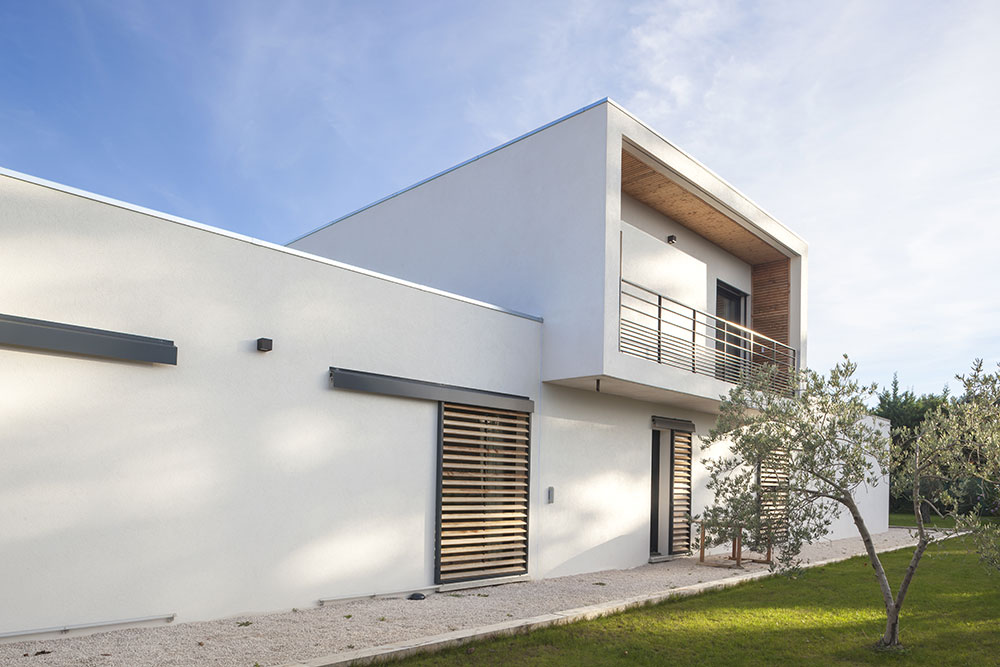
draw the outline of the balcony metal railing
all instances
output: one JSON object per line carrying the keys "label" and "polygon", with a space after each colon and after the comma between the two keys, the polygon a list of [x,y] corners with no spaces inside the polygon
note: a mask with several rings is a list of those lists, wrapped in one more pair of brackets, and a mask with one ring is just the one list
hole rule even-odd
{"label": "balcony metal railing", "polygon": [[620,296],[620,352],[734,383],[753,372],[768,366],[778,366],[778,372],[774,380],[776,391],[790,391],[788,370],[797,368],[796,349],[746,327],[723,319],[626,280],[622,278]]}

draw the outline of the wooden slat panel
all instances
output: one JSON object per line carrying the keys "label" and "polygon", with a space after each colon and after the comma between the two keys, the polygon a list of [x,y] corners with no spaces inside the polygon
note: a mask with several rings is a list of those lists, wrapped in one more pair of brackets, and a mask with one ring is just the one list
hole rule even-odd
{"label": "wooden slat panel", "polygon": [[512,535],[508,536],[463,537],[450,538],[446,539],[442,537],[441,541],[442,547],[442,554],[447,553],[447,547],[465,545],[483,545],[499,543],[509,543],[510,546],[519,546],[523,540],[521,535]]}
{"label": "wooden slat panel", "polygon": [[441,499],[444,504],[455,503],[469,504],[498,503],[517,504],[521,507],[526,507],[526,504],[522,504],[523,498],[516,494],[483,496],[479,496],[471,489],[465,489],[467,495],[459,498],[445,497]]}
{"label": "wooden slat panel", "polygon": [[516,512],[526,512],[527,508],[524,504],[498,504],[494,505],[478,504],[469,504],[459,505],[455,505],[449,505],[442,508],[444,512],[462,512],[466,511],[483,512],[501,512],[505,511]]}
{"label": "wooden slat panel", "polygon": [[773,339],[786,344],[789,342],[790,308],[790,261],[786,258],[753,265],[751,272],[751,297],[752,302],[751,313],[751,326],[757,331]]}
{"label": "wooden slat panel", "polygon": [[527,517],[527,512],[498,512],[454,513],[450,512],[442,515],[443,520],[456,520],[473,518],[478,519],[504,520],[523,519]]}
{"label": "wooden slat panel", "polygon": [[472,445],[479,445],[491,449],[498,447],[515,447],[521,449],[528,449],[528,442],[501,442],[498,440],[491,440],[472,438],[458,438],[449,436],[447,442],[450,443],[459,442]]}
{"label": "wooden slat panel", "polygon": [[446,404],[446,410],[453,413],[478,413],[493,416],[501,415],[509,417],[514,417],[522,421],[527,422],[529,418],[528,414],[523,412],[473,406],[466,405]]}
{"label": "wooden slat panel", "polygon": [[456,469],[449,468],[443,472],[447,476],[455,478],[462,477],[500,479],[527,479],[527,475],[516,471],[507,472],[507,471],[483,467],[478,470],[473,469],[463,465],[462,468]]}
{"label": "wooden slat panel", "polygon": [[475,561],[481,561],[487,558],[524,558],[526,553],[522,550],[500,550],[502,551],[482,552],[459,554],[442,557],[442,564],[449,563]]}
{"label": "wooden slat panel", "polygon": [[527,432],[527,422],[505,419],[492,419],[488,421],[481,418],[483,416],[466,415],[450,412],[445,415],[444,425],[447,427],[472,428],[495,431]]}
{"label": "wooden slat panel", "polygon": [[461,425],[474,426],[478,428],[496,428],[499,426],[504,426],[525,427],[529,424],[528,420],[520,419],[498,415],[494,416],[471,413],[465,413],[449,410],[446,414],[446,425],[453,423]]}
{"label": "wooden slat panel", "polygon": [[450,546],[443,550],[442,555],[442,561],[464,554],[486,554],[486,557],[491,554],[505,551],[518,550],[524,551],[522,547],[517,541],[510,543],[506,543],[484,544],[468,546]]}
{"label": "wooden slat panel", "polygon": [[494,455],[483,454],[478,456],[469,454],[458,454],[452,453],[446,450],[443,456],[445,460],[460,461],[467,461],[481,463],[514,464],[527,463],[527,457],[502,457]]}
{"label": "wooden slat panel", "polygon": [[527,572],[527,526],[530,420],[528,414],[505,410],[443,404],[441,430],[442,449],[440,475],[441,482],[438,579],[439,583]]}
{"label": "wooden slat panel", "polygon": [[478,469],[468,464],[457,464],[446,462],[446,465],[457,467],[450,468],[446,472],[449,476],[456,477],[484,477],[514,479],[527,479],[527,468],[524,466],[518,466],[500,467],[492,464],[488,467],[484,466]]}
{"label": "wooden slat panel", "polygon": [[525,516],[501,517],[485,520],[479,518],[473,519],[446,516],[441,529],[446,532],[458,528],[483,529],[487,527],[502,527],[505,529],[526,529],[527,525],[527,519]]}
{"label": "wooden slat panel", "polygon": [[690,548],[690,523],[688,517],[691,511],[691,478],[692,434],[682,431],[671,431],[672,436],[671,459],[671,476],[672,480],[671,499],[670,554],[686,553]]}
{"label": "wooden slat panel", "polygon": [[522,471],[526,470],[527,461],[523,459],[508,459],[500,463],[491,461],[470,462],[468,459],[459,461],[449,458],[445,458],[442,464],[450,469],[461,470],[487,470],[497,472],[509,472]]}
{"label": "wooden slat panel", "polygon": [[518,525],[514,526],[487,527],[486,521],[480,524],[475,524],[471,527],[461,528],[452,528],[446,522],[442,526],[441,534],[443,538],[452,538],[495,535],[520,535],[526,532],[525,522],[518,522]]}
{"label": "wooden slat panel", "polygon": [[779,536],[783,535],[787,527],[787,512],[790,458],[787,451],[779,450],[773,452],[763,461],[759,471],[761,488],[760,507],[761,519]]}
{"label": "wooden slat panel", "polygon": [[446,581],[460,579],[482,579],[505,575],[522,574],[527,571],[526,564],[525,565],[505,568],[489,568],[471,571],[455,573],[441,574],[441,579]]}
{"label": "wooden slat panel", "polygon": [[501,559],[450,563],[441,565],[442,572],[455,572],[465,570],[481,568],[493,568],[514,565],[526,565],[526,558],[514,558],[512,559]]}
{"label": "wooden slat panel", "polygon": [[476,425],[470,422],[463,422],[452,420],[445,420],[445,434],[478,436],[483,435],[506,438],[527,440],[528,429],[518,426],[492,426],[485,428],[477,428]]}
{"label": "wooden slat panel", "polygon": [[[518,491],[517,489],[497,488],[461,488],[453,487],[451,488],[443,489],[443,493],[453,496],[458,495],[478,496],[479,495],[494,495],[499,496],[498,500],[505,500],[509,499],[510,495]],[[462,498],[453,502],[467,502],[470,498]]]}
{"label": "wooden slat panel", "polygon": [[444,454],[450,454],[460,452],[468,454],[476,454],[482,456],[515,456],[527,461],[527,452],[521,449],[505,449],[501,447],[492,447],[488,448],[458,445],[449,442],[444,448]]}
{"label": "wooden slat panel", "polygon": [[454,455],[447,451],[443,452],[443,464],[448,465],[461,464],[471,462],[483,462],[484,467],[499,469],[505,469],[512,466],[524,466],[528,464],[528,457],[513,457],[502,459],[499,463],[489,460],[495,457],[488,457],[485,459],[473,457],[471,458],[467,455],[462,455],[464,459],[455,459]]}
{"label": "wooden slat panel", "polygon": [[524,482],[504,481],[480,480],[479,481],[473,480],[449,479],[446,483],[451,486],[471,486],[494,487],[526,487],[528,483]]}

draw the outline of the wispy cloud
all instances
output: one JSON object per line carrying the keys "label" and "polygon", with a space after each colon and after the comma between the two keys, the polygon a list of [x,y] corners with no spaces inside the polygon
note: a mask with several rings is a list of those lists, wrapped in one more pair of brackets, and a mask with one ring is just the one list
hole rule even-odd
{"label": "wispy cloud", "polygon": [[982,288],[998,278],[991,251],[1000,243],[1000,229],[992,224],[1000,168],[994,157],[1000,149],[1000,135],[989,129],[1000,108],[1000,86],[991,71],[1000,53],[988,33],[1000,20],[996,4],[983,3],[952,5],[875,3],[758,5],[655,3],[637,11],[631,69],[638,72],[627,100],[634,110],[761,203],[811,242],[810,364],[827,368],[845,350],[860,359],[868,376],[885,381],[895,371],[925,392],[934,390],[977,355],[993,355],[1000,338],[1000,310]]}
{"label": "wispy cloud", "polygon": [[1000,5],[990,0],[955,3],[850,1],[834,3],[716,0],[529,2],[262,2],[257,0],[161,3],[115,0],[74,7],[42,0],[0,6],[0,39],[23,58],[2,72],[0,155],[13,168],[54,156],[40,176],[85,175],[71,183],[280,242],[604,96],[611,96],[744,191],[811,242],[810,363],[825,368],[845,350],[858,358],[873,379],[887,380],[895,369],[921,391],[934,390],[977,355],[995,355],[1000,345],[1000,311],[990,290],[1000,279],[993,249],[1000,244],[1000,228],[994,224],[1000,173],[1000,134],[993,129],[1000,114],[1000,49],[993,33],[1000,22]]}

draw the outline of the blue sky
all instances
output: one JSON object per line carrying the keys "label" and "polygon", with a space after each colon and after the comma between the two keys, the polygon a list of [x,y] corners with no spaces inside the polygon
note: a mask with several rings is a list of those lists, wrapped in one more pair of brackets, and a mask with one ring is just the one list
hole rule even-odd
{"label": "blue sky", "polygon": [[1000,128],[1000,2],[979,2],[575,2],[277,2],[173,0],[169,2],[0,1],[0,166],[282,244],[324,223],[605,96],[613,98],[743,191],[810,242],[810,366],[825,370],[845,351],[860,363],[863,378],[885,384],[897,370],[903,385],[935,392],[977,357],[1000,360]]}

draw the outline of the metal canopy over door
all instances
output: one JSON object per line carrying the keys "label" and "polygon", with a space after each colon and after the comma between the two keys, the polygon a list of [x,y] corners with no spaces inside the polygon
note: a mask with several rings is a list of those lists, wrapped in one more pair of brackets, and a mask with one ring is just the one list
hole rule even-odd
{"label": "metal canopy over door", "polygon": [[447,583],[527,573],[527,558],[530,421],[530,413],[441,402],[436,575],[436,583]]}

